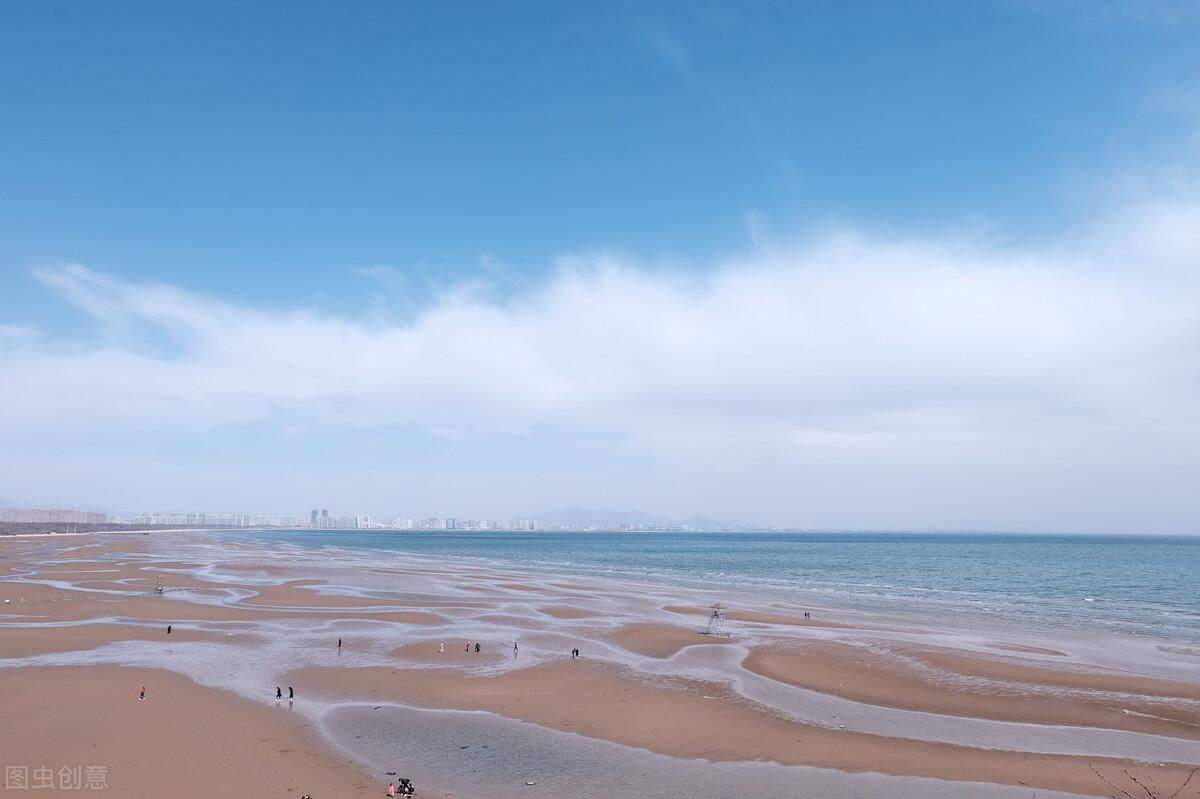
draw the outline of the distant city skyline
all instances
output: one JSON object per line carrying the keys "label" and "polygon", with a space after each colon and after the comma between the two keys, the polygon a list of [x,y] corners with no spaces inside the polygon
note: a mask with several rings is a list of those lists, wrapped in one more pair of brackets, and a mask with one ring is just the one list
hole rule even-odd
{"label": "distant city skyline", "polygon": [[530,515],[526,518],[474,518],[458,516],[336,514],[317,515],[197,511],[147,511],[125,514],[58,508],[0,508],[0,523],[33,525],[62,524],[68,533],[74,525],[118,525],[124,528],[211,528],[315,530],[332,533],[357,531],[466,532],[720,532],[863,533],[974,534],[1096,535],[1090,531],[1008,530],[993,528],[887,528],[868,529],[809,527],[801,525],[752,525],[703,517],[671,519],[639,511],[619,511],[592,509],[573,509]]}
{"label": "distant city skyline", "polygon": [[536,514],[526,518],[475,518],[456,516],[429,516],[394,514],[375,516],[368,514],[332,514],[326,509],[313,510],[306,517],[301,514],[228,513],[192,511],[143,511],[129,517],[74,511],[0,511],[0,521],[84,521],[84,515],[92,522],[108,521],[159,526],[266,527],[329,530],[367,530],[378,529],[434,531],[439,530],[460,531],[649,530],[693,530],[698,531],[751,529],[744,525],[707,519],[674,520],[639,512],[601,511],[561,511],[548,514]]}
{"label": "distant city skyline", "polygon": [[309,518],[313,500],[380,519],[399,509],[480,519],[525,518],[539,508],[634,508],[669,519],[732,519],[751,527],[1200,533],[1200,48],[1200,9],[1174,0],[893,4],[707,3],[503,4],[455,14],[444,6],[365,0],[350,11],[311,3],[13,3],[0,6],[0,147],[8,156],[0,196],[0,488],[5,503],[111,510],[260,508]]}
{"label": "distant city skyline", "polygon": [[[677,530],[686,531],[704,531],[749,529],[744,526],[712,520],[695,520],[679,521],[653,517],[641,512],[615,512],[575,511],[585,516],[600,513],[612,520],[606,522],[589,521],[577,518],[571,522],[559,517],[549,521],[537,516],[524,519],[477,519],[454,516],[416,516],[394,515],[376,517],[366,514],[337,515],[329,513],[328,509],[312,509],[308,516],[253,513],[233,513],[190,511],[145,511],[127,516],[103,512],[58,508],[0,508],[0,522],[20,524],[107,524],[144,525],[155,528],[176,525],[186,527],[282,528],[328,530],[495,531]],[[548,515],[557,517],[570,516],[572,512],[564,511]]]}

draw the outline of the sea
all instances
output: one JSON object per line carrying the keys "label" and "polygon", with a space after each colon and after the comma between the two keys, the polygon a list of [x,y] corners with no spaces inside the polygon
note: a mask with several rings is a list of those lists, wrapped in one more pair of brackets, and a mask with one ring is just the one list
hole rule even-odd
{"label": "sea", "polygon": [[630,580],[644,583],[747,592],[804,605],[962,617],[968,623],[972,616],[1046,629],[1069,627],[1200,644],[1200,537],[999,534],[788,532],[529,532],[265,530],[228,532],[228,536],[296,545],[376,552],[383,561],[394,554],[556,575]]}

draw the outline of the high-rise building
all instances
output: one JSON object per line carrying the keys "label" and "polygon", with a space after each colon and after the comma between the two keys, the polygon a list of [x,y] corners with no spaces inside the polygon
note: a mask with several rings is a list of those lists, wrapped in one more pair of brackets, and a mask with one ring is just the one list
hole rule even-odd
{"label": "high-rise building", "polygon": [[315,529],[318,525],[318,510],[312,509],[310,516],[310,527]]}
{"label": "high-rise building", "polygon": [[89,524],[104,523],[108,521],[108,516],[104,513],[69,510],[13,509],[2,509],[0,513],[0,522],[41,523],[82,523]]}

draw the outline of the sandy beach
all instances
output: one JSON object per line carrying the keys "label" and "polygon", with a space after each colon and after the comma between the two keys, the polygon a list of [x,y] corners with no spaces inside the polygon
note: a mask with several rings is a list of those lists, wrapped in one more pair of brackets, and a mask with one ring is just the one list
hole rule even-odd
{"label": "sandy beach", "polygon": [[[784,795],[803,796],[809,775],[820,775],[823,795],[916,797],[941,795],[1018,796],[1033,790],[1091,797],[1114,793],[1097,774],[1132,791],[1135,777],[1175,790],[1200,763],[1200,657],[1190,647],[1063,634],[1052,639],[831,608],[802,609],[736,595],[722,635],[703,635],[710,598],[695,590],[624,582],[571,581],[504,569],[399,557],[388,560],[292,548],[272,553],[242,541],[194,532],[142,536],[97,534],[0,540],[0,704],[12,722],[0,728],[4,765],[65,781],[86,766],[102,767],[112,796],[381,796],[394,771],[427,774],[421,795],[483,796],[487,782],[465,744],[432,751],[389,737],[388,726],[363,726],[363,714],[443,712],[405,723],[452,731],[476,718],[496,726],[488,756],[509,765],[589,747],[632,764],[655,755],[715,786],[743,763]],[[505,748],[501,741],[535,731],[547,741],[539,755]],[[629,795],[672,795],[670,787],[632,784]],[[276,685],[297,688],[296,704],[273,702]]]}
{"label": "sandy beach", "polygon": [[[128,797],[301,796],[351,797],[376,795],[376,782],[365,768],[332,751],[303,716],[288,711],[286,702],[279,708],[247,702],[224,691],[200,687],[185,677],[160,669],[85,666],[58,668],[0,669],[0,697],[7,719],[20,722],[5,724],[0,745],[6,767],[28,768],[30,790],[37,788],[36,769],[52,769],[48,782],[61,791],[82,790],[88,775],[111,796]],[[142,686],[146,686],[146,700],[137,699]]]}

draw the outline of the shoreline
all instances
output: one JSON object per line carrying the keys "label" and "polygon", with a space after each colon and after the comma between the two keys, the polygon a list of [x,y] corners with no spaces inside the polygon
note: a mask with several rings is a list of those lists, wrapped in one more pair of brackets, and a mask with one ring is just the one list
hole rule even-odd
{"label": "shoreline", "polygon": [[[927,598],[865,595],[853,592],[832,595],[823,589],[804,589],[811,594],[809,603],[792,588],[733,584],[716,588],[702,580],[673,580],[661,574],[656,580],[637,574],[611,573],[564,564],[549,566],[523,564],[493,556],[416,552],[384,547],[362,547],[331,541],[321,543],[320,549],[358,560],[373,552],[377,557],[414,563],[420,569],[454,568],[489,572],[508,572],[517,581],[526,577],[592,580],[641,591],[678,589],[720,599],[744,600],[747,604],[771,603],[793,613],[804,609],[820,611],[833,617],[869,618],[875,622],[928,627],[931,623],[946,629],[979,629],[981,624],[990,627],[999,639],[1019,632],[1019,637],[1042,634],[1048,642],[1065,632],[1078,633],[1076,622],[1084,616],[1016,617],[975,607],[963,611],[954,601],[932,602]],[[363,533],[390,540],[392,535],[437,533],[444,536],[445,530],[322,530],[270,528],[173,528],[0,536],[0,542],[20,537],[105,536],[118,533],[168,533],[179,535],[237,536],[243,533]],[[889,535],[934,538],[941,536],[1012,536],[1049,539],[1102,538],[1113,540],[1200,540],[1200,536],[1061,533],[996,533],[833,531],[743,531],[747,534],[782,535],[798,534],[879,537]],[[1087,637],[1147,643],[1200,656],[1200,615],[1198,613],[1195,639],[1180,639],[1153,632],[1090,624],[1082,632]],[[591,531],[577,534],[534,530],[520,535],[641,535],[613,531]],[[250,539],[260,545],[267,540],[290,547],[309,546],[267,539]],[[670,533],[666,535],[735,535],[743,533]],[[234,539],[240,547],[249,543],[243,539]]]}
{"label": "shoreline", "polygon": [[[328,732],[327,719],[358,719],[365,701],[389,707],[388,718],[412,709],[486,711],[496,735],[507,738],[530,726],[586,735],[585,742],[544,739],[572,755],[578,775],[587,773],[586,740],[630,747],[612,754],[641,761],[640,751],[671,757],[682,779],[739,773],[736,764],[765,757],[787,768],[817,768],[814,780],[874,772],[882,798],[906,777],[1087,793],[1095,777],[1084,767],[1089,760],[1116,774],[1127,768],[1169,785],[1200,760],[1200,653],[1162,651],[1146,642],[1074,633],[1049,643],[1030,631],[967,630],[850,610],[816,610],[813,620],[773,598],[739,599],[722,637],[702,636],[705,591],[685,587],[532,572],[425,558],[289,546],[275,550],[187,530],[184,535],[110,538],[106,531],[59,548],[56,536],[0,539],[0,553],[8,567],[0,584],[0,668],[0,684],[39,684],[47,670],[135,668],[172,671],[204,692],[219,689],[252,706],[275,684],[296,684],[307,724]],[[429,784],[481,793],[454,754],[430,751],[428,762],[446,762],[443,775],[428,773]],[[467,722],[421,716],[428,724],[470,737]],[[60,691],[40,691],[44,704],[70,715]],[[353,739],[328,743],[355,754],[379,744]],[[753,771],[768,789],[782,773],[763,767]],[[152,594],[156,574],[165,577],[168,593]],[[482,653],[463,652],[466,639],[483,643]],[[515,742],[504,756],[516,763],[522,750]],[[217,713],[200,702],[187,712]],[[583,650],[581,663],[568,658],[573,647]],[[391,726],[371,735],[401,735]]]}
{"label": "shoreline", "polygon": [[[356,559],[373,552],[379,558],[405,560],[432,565],[450,563],[464,568],[513,572],[518,579],[526,575],[603,582],[640,590],[673,589],[702,593],[711,600],[744,600],[747,604],[779,603],[790,612],[808,609],[844,616],[864,616],[880,621],[922,626],[933,623],[949,628],[993,627],[998,634],[1039,632],[1051,640],[1064,632],[1081,630],[1093,637],[1121,637],[1168,646],[1193,648],[1200,654],[1200,614],[1183,606],[1197,622],[1179,626],[1178,631],[1191,633],[1185,638],[1163,634],[1162,630],[1142,629],[1141,623],[1117,618],[1117,625],[1099,609],[1109,601],[1106,597],[1037,597],[1033,608],[1018,606],[996,609],[1010,599],[1027,600],[1027,595],[987,596],[960,596],[951,590],[897,586],[880,587],[879,592],[852,590],[833,591],[825,584],[807,585],[720,583],[708,578],[661,573],[648,574],[569,562],[525,563],[505,556],[420,551],[386,546],[398,536],[422,531],[348,531],[378,539],[378,547],[334,541],[319,541],[320,548]],[[1140,543],[1147,541],[1200,542],[1200,536],[1055,534],[1031,533],[894,533],[897,541],[909,537],[928,540],[978,536],[980,540],[1014,537],[1052,542],[1093,538]],[[309,547],[315,542],[295,543],[286,539],[295,533],[321,535],[326,531],[257,530],[271,535],[253,540]],[[874,539],[886,538],[884,533],[810,532],[803,535]],[[543,531],[518,535],[575,537],[592,535],[641,536],[636,533],[556,533]],[[649,535],[733,537],[742,533],[667,533]],[[476,533],[449,533],[469,542]],[[777,531],[761,535],[785,537],[792,534]],[[238,535],[238,530],[221,530],[217,533]],[[1174,612],[1155,619],[1180,615]],[[440,538],[448,533],[434,531]]]}

